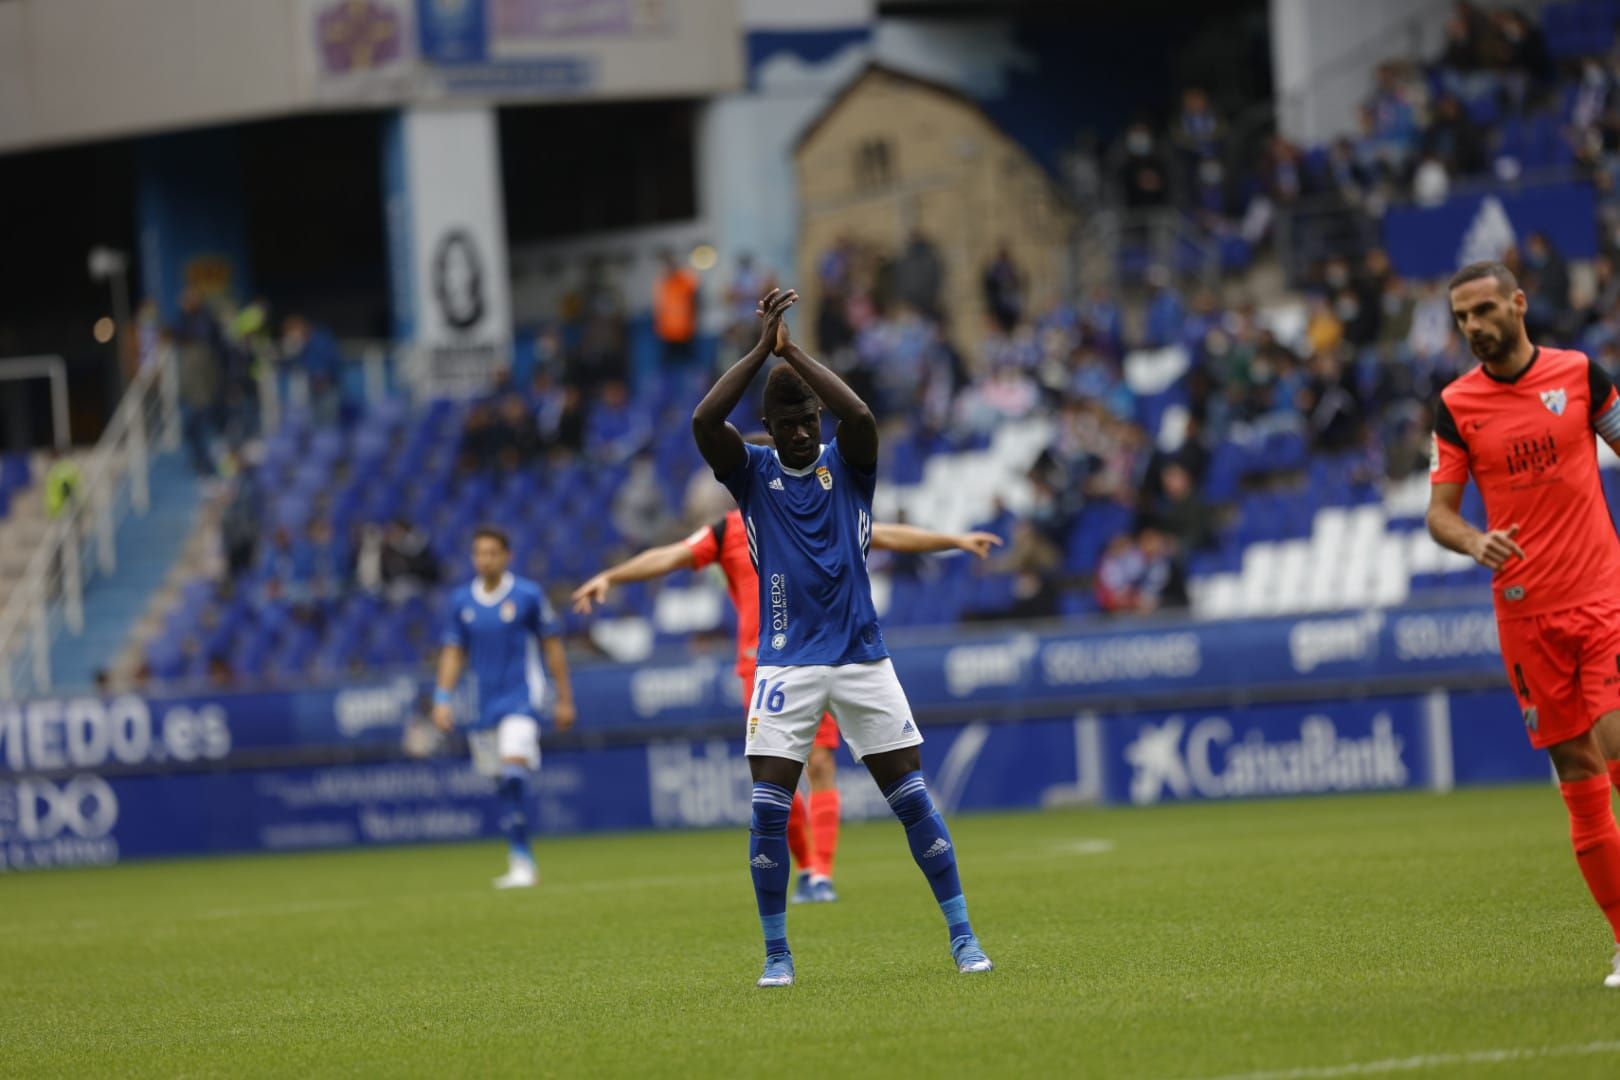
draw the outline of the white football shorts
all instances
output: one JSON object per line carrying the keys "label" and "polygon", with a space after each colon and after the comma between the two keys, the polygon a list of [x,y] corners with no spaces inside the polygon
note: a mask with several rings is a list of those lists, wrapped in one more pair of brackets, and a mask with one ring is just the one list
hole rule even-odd
{"label": "white football shorts", "polygon": [[878,753],[917,745],[924,742],[891,661],[887,658],[873,662],[833,666],[762,666],[757,668],[746,714],[747,756],[777,756],[806,763],[823,714],[830,711],[856,760]]}
{"label": "white football shorts", "polygon": [[502,719],[495,728],[469,732],[468,743],[475,768],[479,773],[490,776],[499,775],[502,762],[510,759],[522,759],[531,770],[538,770],[541,758],[538,722],[532,717],[521,715],[510,715]]}

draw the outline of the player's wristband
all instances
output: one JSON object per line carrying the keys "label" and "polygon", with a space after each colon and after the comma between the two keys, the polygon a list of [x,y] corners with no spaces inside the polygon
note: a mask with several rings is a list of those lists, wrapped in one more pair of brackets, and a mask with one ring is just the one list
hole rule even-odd
{"label": "player's wristband", "polygon": [[445,706],[452,704],[452,692],[441,687],[435,689],[433,699],[435,706]]}

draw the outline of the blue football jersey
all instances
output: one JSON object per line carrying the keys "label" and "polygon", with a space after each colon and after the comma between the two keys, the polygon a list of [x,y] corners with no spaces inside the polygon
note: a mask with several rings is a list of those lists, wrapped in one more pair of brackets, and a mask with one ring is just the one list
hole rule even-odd
{"label": "blue football jersey", "polygon": [[746,462],[729,476],[720,478],[735,498],[744,519],[749,547],[759,578],[760,634],[757,661],[760,666],[840,665],[875,661],[888,656],[871,596],[866,557],[870,545],[875,474],[865,474],[846,463],[837,450],[837,441],[822,446],[816,462],[801,471],[784,467],[775,450],[748,444]]}
{"label": "blue football jersey", "polygon": [[479,713],[469,726],[477,729],[494,726],[507,715],[531,716],[537,719],[545,698],[546,682],[539,651],[539,639],[559,633],[556,618],[539,585],[508,573],[494,592],[486,592],[478,580],[457,588],[451,596],[443,644],[460,646],[467,655],[467,669],[475,681]]}

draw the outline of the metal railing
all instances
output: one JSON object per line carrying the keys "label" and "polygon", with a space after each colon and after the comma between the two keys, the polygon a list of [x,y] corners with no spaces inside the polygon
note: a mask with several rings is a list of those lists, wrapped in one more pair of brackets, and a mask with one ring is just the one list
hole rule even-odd
{"label": "metal railing", "polygon": [[48,692],[52,686],[51,647],[63,632],[76,636],[84,631],[84,595],[87,584],[116,570],[116,530],[131,513],[144,516],[150,505],[150,473],[153,454],[178,448],[181,434],[178,367],[173,350],[164,348],[136,374],[95,448],[67,505],[52,522],[0,614],[0,699],[15,699]]}

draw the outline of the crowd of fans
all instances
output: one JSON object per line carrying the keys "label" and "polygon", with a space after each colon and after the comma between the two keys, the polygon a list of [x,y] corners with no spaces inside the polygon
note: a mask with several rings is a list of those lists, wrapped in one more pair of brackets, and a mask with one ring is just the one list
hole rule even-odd
{"label": "crowd of fans", "polygon": [[[1376,245],[1345,244],[1315,265],[1293,317],[1181,283],[1174,267],[1151,265],[1131,302],[1105,287],[1054,303],[1039,302],[1013,250],[1001,248],[982,267],[949,266],[935,238],[916,230],[892,251],[850,235],[817,255],[815,306],[798,316],[820,356],[849,380],[885,423],[883,466],[891,483],[916,483],[929,454],[982,447],[1001,426],[1040,418],[1055,434],[1027,474],[1032,499],[1017,516],[998,501],[980,526],[1002,535],[1007,545],[974,571],[1008,586],[963,618],[1157,611],[1185,606],[1198,559],[1233,543],[1232,520],[1246,493],[1301,486],[1309,466],[1326,462],[1347,484],[1369,491],[1425,468],[1431,419],[1426,403],[1472,361],[1453,330],[1443,282],[1404,280]],[[1436,199],[1455,177],[1514,173],[1502,130],[1526,117],[1555,117],[1568,162],[1607,190],[1620,134],[1620,62],[1610,56],[1558,61],[1523,14],[1457,3],[1444,55],[1427,65],[1392,61],[1379,69],[1357,133],[1307,152],[1275,136],[1256,149],[1200,89],[1188,89],[1170,127],[1132,126],[1114,161],[1124,205],[1188,210],[1220,228],[1263,235],[1277,207],[1320,195],[1373,214],[1394,198]],[[500,376],[488,394],[456,415],[455,489],[505,490],[509,477],[589,470],[612,480],[596,498],[607,519],[597,563],[676,537],[714,511],[679,495],[703,486],[680,419],[712,373],[699,358],[700,278],[667,252],[650,301],[660,376],[651,387],[632,373],[629,319],[606,277],[589,274],[558,320],[535,335],[533,374]],[[264,478],[239,452],[258,416],[252,401],[266,371],[303,377],[317,427],[344,420],[336,343],[296,315],[281,319],[278,339],[262,303],[222,320],[190,295],[171,333],[181,352],[188,444],[199,469],[232,477],[224,516],[225,590],[251,587],[295,621],[319,622],[339,599],[360,593],[420,606],[466,556],[410,510],[337,521],[325,507],[296,529],[270,520]],[[1576,284],[1566,259],[1544,234],[1526,235],[1506,257],[1531,294],[1531,334],[1584,348],[1613,373],[1620,369],[1620,213],[1607,224],[1590,283]],[[702,285],[725,314],[717,362],[727,363],[755,340],[755,301],[777,281],[771,269],[743,255],[724,285]],[[933,559],[873,555],[895,583],[926,587],[942,570]],[[983,313],[952,312],[942,303],[948,274],[975,274]],[[1171,353],[1182,367],[1167,386],[1129,378],[1133,358]],[[1222,464],[1237,446],[1277,455],[1235,478]],[[209,677],[230,679],[229,662],[210,655]],[[574,583],[551,567],[547,582],[561,592]]]}
{"label": "crowd of fans", "polygon": [[[1539,21],[1522,11],[1457,2],[1448,21],[1444,49],[1427,61],[1404,59],[1383,62],[1374,72],[1372,89],[1358,111],[1357,130],[1310,148],[1275,133],[1272,115],[1234,103],[1224,111],[1201,86],[1186,88],[1175,113],[1165,123],[1135,122],[1104,156],[1079,172],[1099,179],[1079,184],[1083,191],[1131,210],[1178,210],[1218,237],[1240,238],[1245,253],[1270,235],[1279,213],[1305,208],[1335,232],[1322,245],[1360,252],[1366,231],[1353,220],[1376,221],[1394,202],[1440,203],[1460,183],[1494,180],[1510,182],[1553,169],[1587,178],[1603,192],[1616,192],[1620,123],[1620,54],[1606,38],[1576,40],[1553,49]],[[1610,210],[1610,230],[1620,224],[1620,213]]]}
{"label": "crowd of fans", "polygon": [[174,317],[166,322],[151,302],[143,303],[137,322],[143,364],[161,341],[172,344],[177,356],[184,441],[189,460],[199,476],[216,477],[234,454],[261,432],[265,394],[273,394],[279,403],[302,399],[318,424],[337,425],[345,405],[342,384],[344,357],[333,334],[295,311],[282,316],[278,334],[268,302],[259,297],[238,309],[224,297],[206,297],[193,286],[182,290]]}

